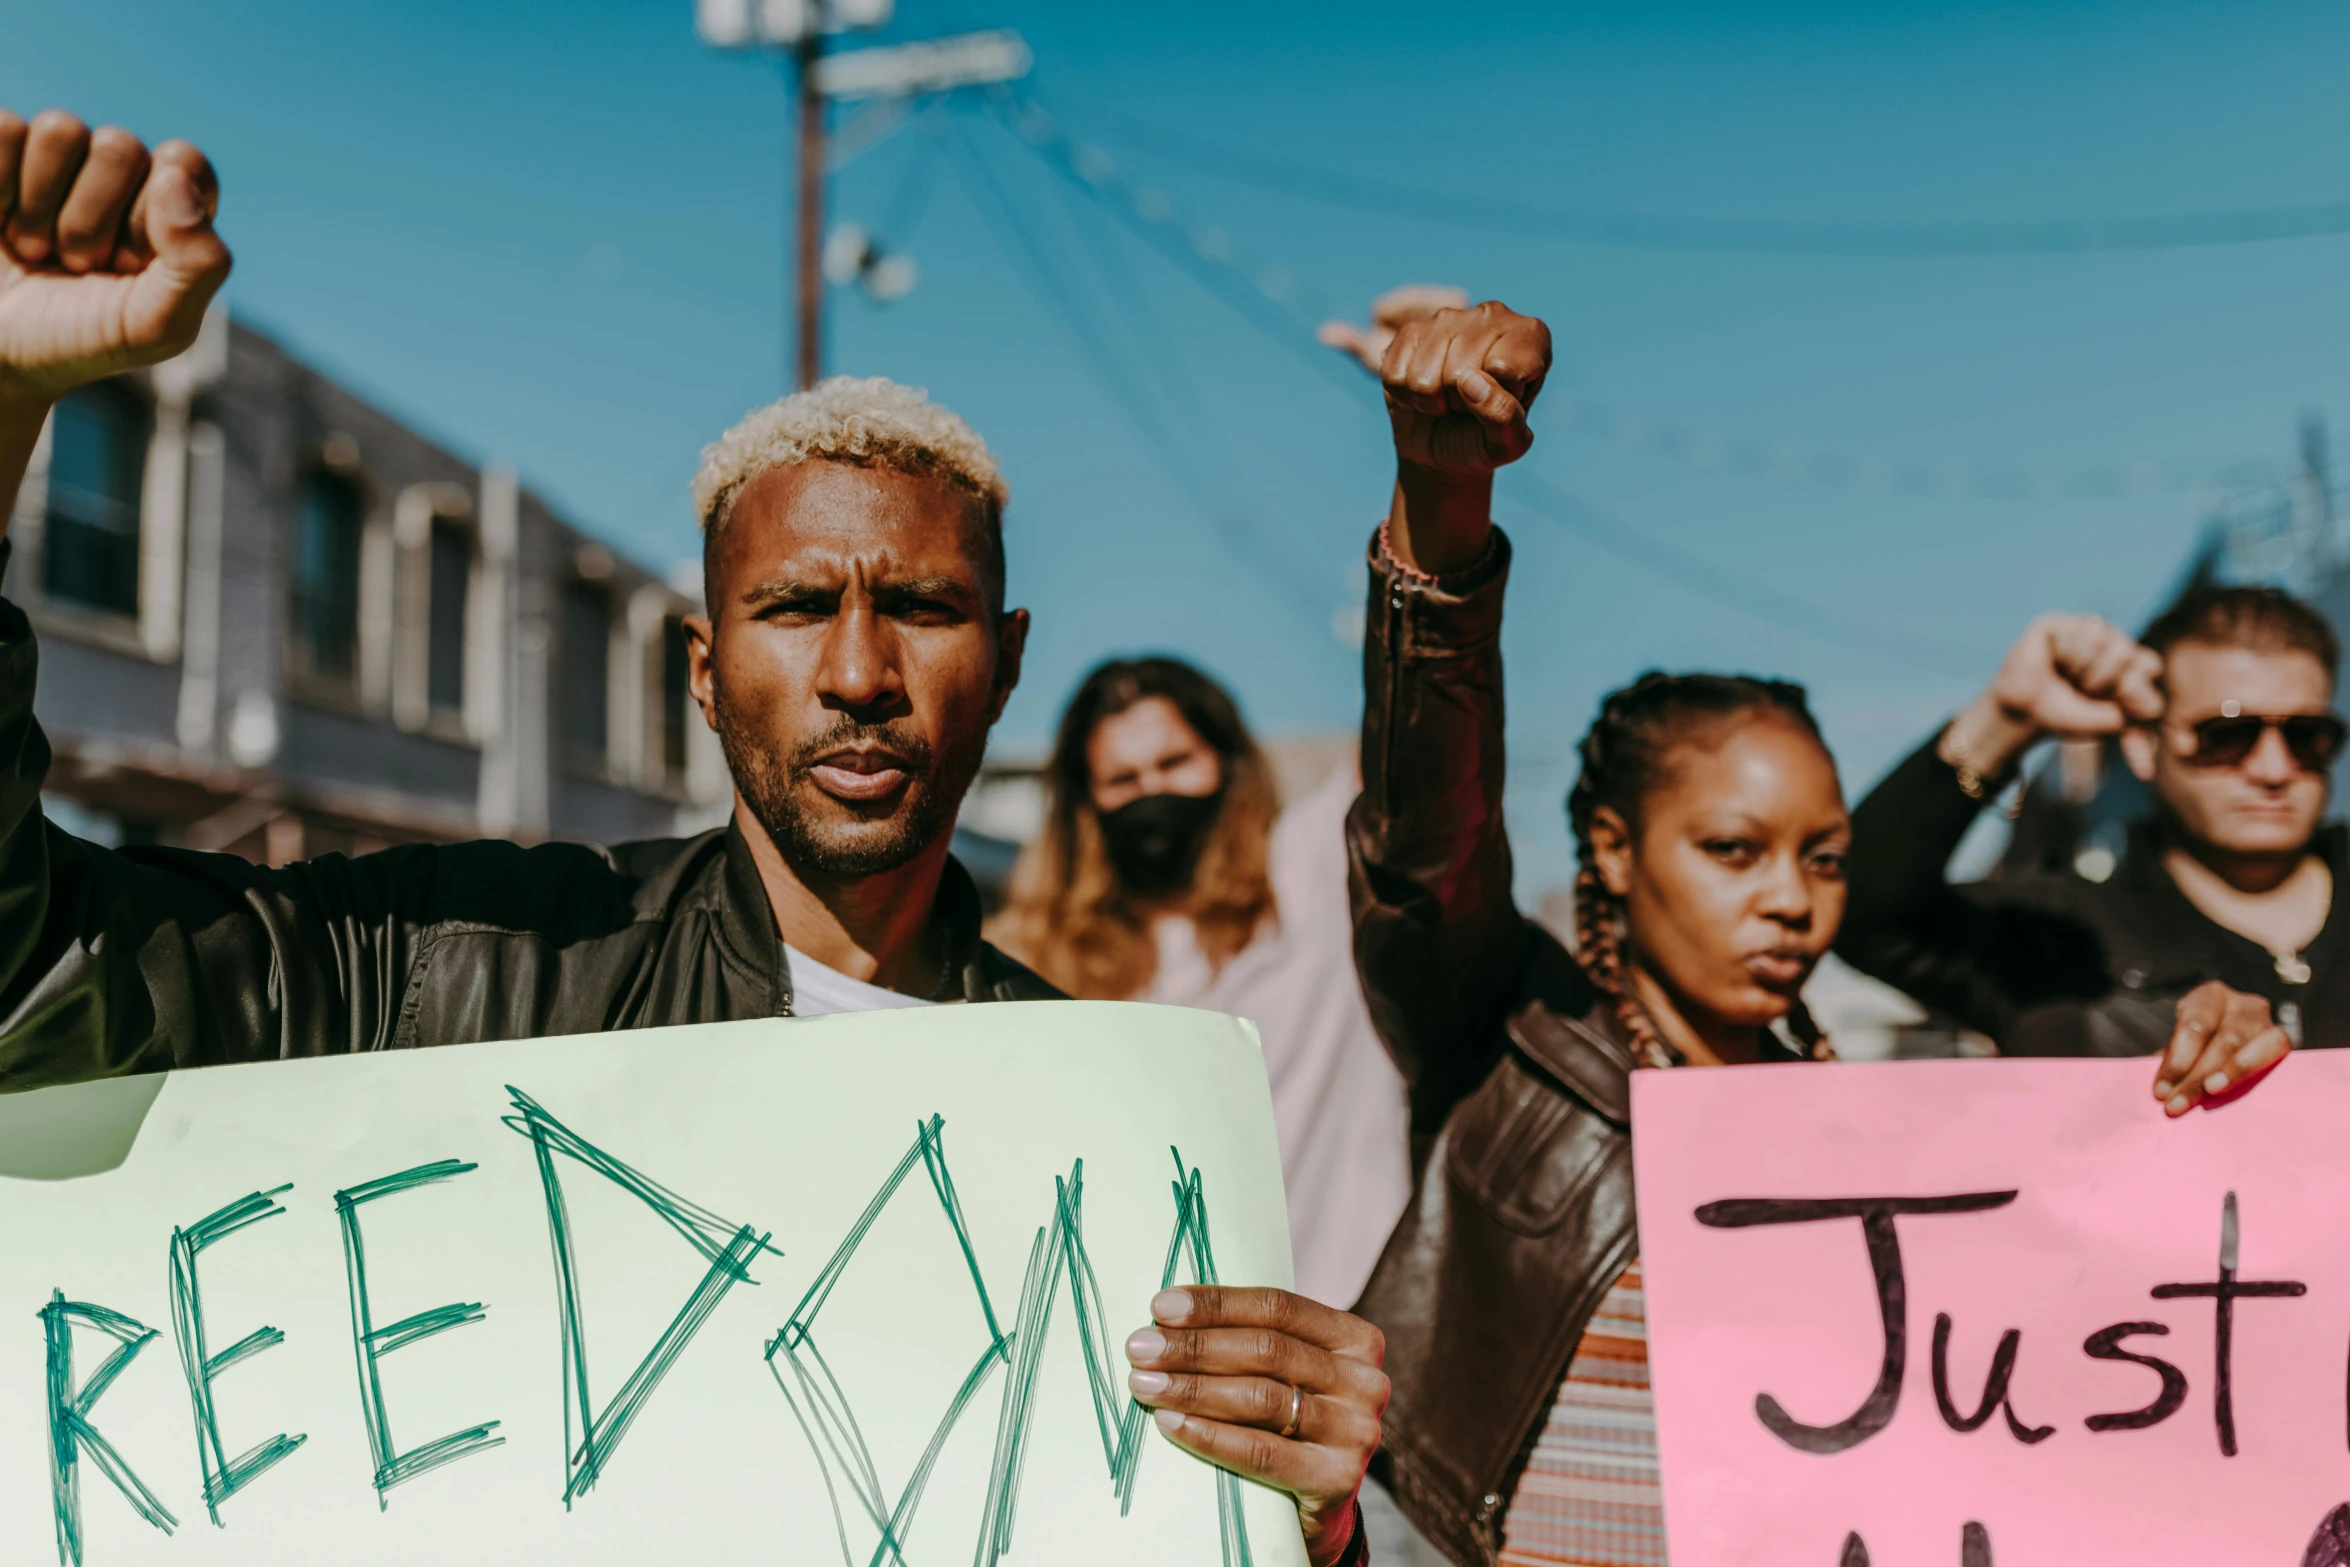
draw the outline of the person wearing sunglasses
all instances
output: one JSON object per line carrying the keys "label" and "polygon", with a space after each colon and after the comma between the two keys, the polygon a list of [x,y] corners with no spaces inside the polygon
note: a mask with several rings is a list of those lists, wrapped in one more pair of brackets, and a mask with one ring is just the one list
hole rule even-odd
{"label": "person wearing sunglasses", "polygon": [[[2320,612],[2276,588],[2193,587],[2136,638],[2095,617],[2056,615],[2036,621],[2010,651],[1992,685],[1874,789],[1853,814],[1849,910],[1837,950],[1848,962],[1992,1037],[2008,1055],[2125,1055],[2162,1049],[2178,998],[2208,980],[2268,998],[2285,1029],[2307,1046],[2350,1045],[2350,921],[2331,918],[2346,848],[2341,826],[2321,827],[2346,726],[2333,710],[2340,644]],[[2133,825],[2122,859],[2102,882],[2070,872],[2026,872],[1954,887],[1943,869],[1974,817],[1999,794],[2040,739],[2110,737],[2152,799],[2152,819]]]}

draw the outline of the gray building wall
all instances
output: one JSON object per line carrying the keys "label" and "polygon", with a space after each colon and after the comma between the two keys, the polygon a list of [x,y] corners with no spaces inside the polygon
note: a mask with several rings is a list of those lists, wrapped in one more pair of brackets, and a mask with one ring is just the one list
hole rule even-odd
{"label": "gray building wall", "polygon": [[[714,739],[690,713],[687,766],[673,767],[662,743],[664,637],[694,604],[651,571],[586,537],[504,471],[470,462],[301,363],[266,335],[217,313],[189,356],[120,381],[152,418],[140,494],[138,612],[97,612],[44,596],[41,573],[49,440],[12,509],[17,556],[6,585],[43,637],[37,711],[58,753],[49,788],[56,813],[100,834],[151,837],[278,860],[307,852],[479,834],[608,842],[697,829],[722,818],[730,795]],[[293,554],[304,483],[321,473],[351,487],[361,511],[356,670],[346,679],[306,671],[292,635]],[[612,603],[603,753],[568,755],[553,711],[563,687],[559,618],[566,583],[590,580]],[[461,701],[453,707],[430,701],[434,529],[467,543]]]}

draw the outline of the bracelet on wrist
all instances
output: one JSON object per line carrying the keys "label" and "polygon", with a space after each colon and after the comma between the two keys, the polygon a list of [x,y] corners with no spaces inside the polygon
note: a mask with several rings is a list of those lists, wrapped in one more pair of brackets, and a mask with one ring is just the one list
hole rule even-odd
{"label": "bracelet on wrist", "polygon": [[1439,582],[1438,576],[1400,560],[1393,549],[1391,535],[1392,519],[1383,519],[1379,526],[1376,537],[1379,562],[1385,569],[1415,586],[1432,587]]}
{"label": "bracelet on wrist", "polygon": [[1973,765],[1966,742],[1960,731],[1959,721],[1954,720],[1945,732],[1943,739],[1943,747],[1956,775],[1956,780],[1962,793],[1970,799],[1979,801],[1986,796],[1986,780]]}
{"label": "bracelet on wrist", "polygon": [[1382,520],[1375,537],[1376,559],[1381,568],[1411,586],[1424,589],[1440,588],[1447,579],[1459,580],[1487,565],[1501,546],[1501,534],[1499,528],[1489,528],[1484,544],[1474,559],[1449,572],[1431,572],[1401,560],[1392,548],[1391,520]]}

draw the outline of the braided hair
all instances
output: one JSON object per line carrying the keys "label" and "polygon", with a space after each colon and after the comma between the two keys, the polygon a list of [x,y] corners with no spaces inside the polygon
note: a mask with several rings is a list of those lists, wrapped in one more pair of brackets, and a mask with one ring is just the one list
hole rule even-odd
{"label": "braided hair", "polygon": [[[1627,931],[1625,900],[1608,889],[1597,871],[1591,836],[1593,817],[1602,806],[1616,811],[1626,822],[1636,822],[1643,800],[1664,781],[1672,754],[1701,729],[1762,711],[1790,718],[1815,739],[1821,738],[1803,687],[1791,682],[1705,673],[1672,675],[1653,670],[1606,696],[1579,748],[1580,772],[1566,803],[1580,865],[1574,887],[1573,932],[1577,958],[1594,985],[1609,998],[1641,1064],[1654,1067],[1683,1064],[1682,1054],[1662,1037],[1626,979],[1624,953]],[[1828,1043],[1798,998],[1788,1014],[1789,1029],[1815,1059],[1830,1059]]]}

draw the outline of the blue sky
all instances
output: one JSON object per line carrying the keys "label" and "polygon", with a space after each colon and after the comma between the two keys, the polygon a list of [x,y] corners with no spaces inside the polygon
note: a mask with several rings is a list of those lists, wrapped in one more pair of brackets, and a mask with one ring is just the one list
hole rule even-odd
{"label": "blue sky", "polygon": [[[2350,11],[2314,4],[1490,4],[1442,12],[1390,3],[1123,5],[904,0],[886,39],[1012,25],[1035,50],[1034,94],[1064,126],[1291,287],[1258,315],[1302,321],[1403,280],[1449,279],[1548,316],[1561,352],[1550,395],[1803,453],[2056,469],[2284,459],[2303,408],[2350,410],[2350,239],[1997,258],[1724,254],[1592,246],[1460,226],[1406,193],[1384,214],[1268,185],[1369,181],[1550,208],[1822,222],[2021,220],[2199,212],[2348,199]],[[789,103],[776,67],[703,49],[686,0],[615,3],[18,0],[0,54],[0,103],[49,105],[203,143],[224,169],[237,311],[468,455],[507,459],[579,523],[657,565],[693,550],[685,486],[701,442],[781,388]],[[1133,236],[973,102],[920,115],[834,179],[836,214],[897,229],[923,280],[899,305],[836,297],[830,368],[922,383],[981,427],[1012,475],[1012,588],[1039,617],[1029,677],[1003,733],[1034,743],[1087,663],[1113,650],[1172,649],[1224,675],[1266,731],[1333,731],[1354,721],[1357,670],[1331,619],[1358,596],[1357,554],[1387,488],[1383,420],[1360,390],[1315,369],[1297,327],[1251,321]],[[1650,666],[1747,668],[1807,681],[1856,793],[1974,687],[2033,612],[2067,606],[2138,621],[2177,576],[2206,501],[2192,490],[2098,500],[1924,497],[1708,468],[1540,411],[1531,481],[1504,476],[1500,514],[1521,547],[1509,635],[1516,817],[1530,893],[1568,873],[1557,803],[1597,694]],[[1537,482],[1590,509],[1620,550],[1523,509]]]}

